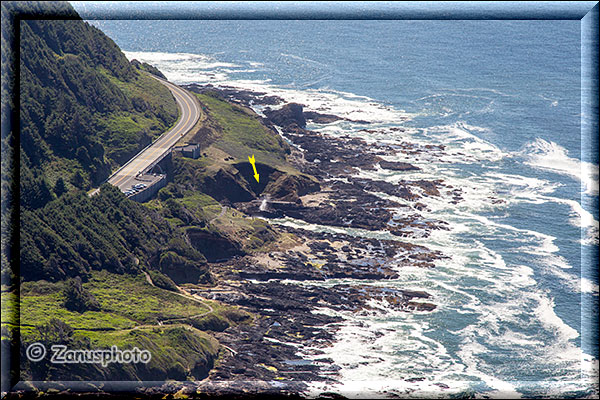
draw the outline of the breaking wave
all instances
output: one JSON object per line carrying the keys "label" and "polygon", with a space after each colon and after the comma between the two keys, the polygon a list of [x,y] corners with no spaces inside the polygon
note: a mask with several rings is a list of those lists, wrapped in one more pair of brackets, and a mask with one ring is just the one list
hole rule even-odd
{"label": "breaking wave", "polygon": [[[415,172],[398,172],[379,169],[359,172],[359,176],[395,183],[405,179],[442,179],[452,187],[462,189],[464,201],[453,205],[441,198],[428,197],[423,217],[448,221],[453,229],[433,231],[430,237],[405,239],[453,257],[436,262],[436,268],[429,270],[404,266],[397,282],[376,282],[383,285],[427,290],[439,306],[432,314],[402,313],[391,310],[365,315],[341,314],[345,319],[336,342],[317,357],[329,356],[341,367],[342,385],[331,387],[349,396],[367,391],[371,394],[386,392],[403,396],[438,394],[442,383],[450,393],[464,394],[476,386],[485,394],[517,396],[527,391],[539,376],[549,380],[563,379],[561,390],[576,382],[582,360],[597,365],[597,361],[584,354],[576,343],[581,333],[557,314],[555,295],[544,287],[542,279],[549,275],[562,284],[561,289],[576,297],[582,292],[598,296],[598,284],[577,275],[577,271],[560,252],[556,237],[536,230],[518,228],[508,223],[510,207],[514,205],[556,203],[570,208],[570,223],[588,231],[581,243],[597,245],[598,221],[575,200],[559,198],[553,195],[562,184],[537,177],[524,176],[503,169],[501,163],[508,159],[524,157],[526,165],[579,179],[585,194],[598,196],[598,168],[569,156],[565,148],[553,142],[538,138],[516,153],[507,152],[480,137],[488,130],[462,121],[422,128],[405,126],[414,115],[364,96],[328,89],[300,89],[279,86],[266,79],[237,79],[236,74],[264,67],[261,63],[224,63],[207,56],[183,53],[126,52],[127,57],[151,63],[164,72],[168,79],[180,84],[198,83],[252,90],[278,96],[286,101],[304,104],[307,109],[370,123],[369,132],[361,131],[364,125],[345,121],[317,127],[323,134],[334,136],[359,136],[369,143],[376,142],[392,146],[407,141],[428,145],[444,144],[444,151],[425,151],[408,156],[398,153],[397,159],[427,167]],[[273,222],[311,230],[397,240],[388,233],[315,225],[287,218]],[[456,95],[469,98],[486,89],[466,89]],[[309,63],[314,61],[283,53],[286,57]],[[538,389],[536,393],[551,394],[554,388]],[[429,96],[418,100],[433,101],[436,96]],[[390,130],[390,126],[404,128],[401,132]],[[472,169],[465,173],[464,165]],[[340,283],[335,280],[324,285]],[[492,210],[495,216],[485,215]]]}
{"label": "breaking wave", "polygon": [[579,180],[582,185],[582,191],[589,195],[598,196],[599,185],[598,180],[599,174],[598,167],[589,162],[581,161],[575,158],[569,157],[568,152],[565,148],[552,141],[537,138],[533,141],[525,145],[521,153],[527,159],[526,163],[532,166],[572,177]]}

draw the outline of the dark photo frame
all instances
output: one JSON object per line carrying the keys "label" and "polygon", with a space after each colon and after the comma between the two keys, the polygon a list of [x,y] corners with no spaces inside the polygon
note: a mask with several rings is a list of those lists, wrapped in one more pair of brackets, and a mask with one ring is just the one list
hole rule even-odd
{"label": "dark photo frame", "polygon": [[[427,2],[316,2],[279,4],[276,8],[269,2],[230,3],[224,2],[177,2],[167,5],[162,2],[148,2],[142,6],[134,2],[114,3],[92,2],[78,2],[77,16],[59,2],[36,3],[32,2],[7,2],[2,4],[2,274],[2,291],[19,286],[20,268],[20,152],[15,150],[20,148],[19,48],[20,22],[26,20],[68,20],[75,19],[92,20],[126,20],[130,19],[165,20],[456,20],[579,20],[581,25],[581,153],[591,160],[598,160],[598,48],[598,28],[599,6],[597,2]],[[19,380],[22,353],[18,334],[5,341],[5,325],[19,325],[18,290],[14,301],[2,306],[2,396],[10,398],[35,397],[41,391],[49,395],[111,394],[115,397],[160,397],[165,394],[174,394],[185,386],[170,385],[163,382],[94,381],[28,382]],[[273,391],[245,393],[242,380],[229,391],[223,389],[227,382],[216,382],[213,393],[194,394],[201,397],[254,396],[258,398],[286,396],[301,397],[294,385],[282,392]],[[598,307],[582,296],[581,319],[581,341],[591,346],[598,345]],[[597,286],[598,246],[594,251],[581,251],[581,268],[594,272]],[[596,197],[595,211],[597,220],[598,201]],[[324,393],[332,398],[337,395]]]}

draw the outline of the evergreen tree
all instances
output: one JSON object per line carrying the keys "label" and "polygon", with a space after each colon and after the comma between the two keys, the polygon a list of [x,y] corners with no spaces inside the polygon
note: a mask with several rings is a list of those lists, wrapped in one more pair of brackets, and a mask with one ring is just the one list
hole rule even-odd
{"label": "evergreen tree", "polygon": [[59,197],[67,191],[67,189],[66,185],[62,177],[59,177],[56,182],[54,188],[54,192],[58,198]]}
{"label": "evergreen tree", "polygon": [[67,281],[63,293],[65,297],[64,305],[68,310],[81,312],[88,311],[96,311],[100,310],[100,305],[96,298],[88,291],[83,288],[81,278],[78,276]]}
{"label": "evergreen tree", "polygon": [[85,184],[85,180],[80,171],[79,170],[72,176],[71,181],[71,183],[76,187],[80,189],[83,189]]}

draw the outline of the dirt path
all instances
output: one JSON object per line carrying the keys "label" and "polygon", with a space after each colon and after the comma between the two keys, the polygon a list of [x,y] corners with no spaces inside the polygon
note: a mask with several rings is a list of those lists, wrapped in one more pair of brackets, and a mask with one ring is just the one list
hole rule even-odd
{"label": "dirt path", "polygon": [[217,219],[223,216],[225,213],[228,207],[226,206],[220,206],[222,207],[221,211],[218,215],[214,217],[210,220],[209,219],[209,223],[211,223]]}
{"label": "dirt path", "polygon": [[146,271],[142,271],[145,276],[146,280],[151,286],[155,287],[155,286],[150,276]]}
{"label": "dirt path", "polygon": [[[158,325],[140,325],[130,329],[133,330],[147,327],[151,327],[162,326],[164,322],[179,321],[197,318],[201,318],[209,314],[214,312],[214,308],[203,298],[199,299],[192,295],[186,293],[181,287],[177,286],[178,292],[170,292],[172,293],[198,303],[208,308],[208,311],[195,315],[187,317],[170,318],[158,321]],[[152,280],[150,276],[146,271],[141,271],[144,275],[146,280],[151,286],[156,287]]]}

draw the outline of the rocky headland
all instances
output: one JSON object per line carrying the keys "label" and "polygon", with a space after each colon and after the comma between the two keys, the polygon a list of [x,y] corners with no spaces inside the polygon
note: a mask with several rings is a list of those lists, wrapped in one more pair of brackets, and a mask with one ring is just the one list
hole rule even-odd
{"label": "rocky headland", "polygon": [[[424,291],[393,289],[376,283],[396,279],[403,266],[434,268],[435,262],[447,256],[422,246],[402,241],[402,237],[427,237],[432,230],[449,228],[446,222],[424,218],[420,212],[427,209],[428,198],[446,198],[450,201],[461,201],[460,190],[445,184],[443,180],[402,179],[395,183],[358,177],[358,171],[383,169],[400,173],[421,170],[410,163],[385,160],[401,150],[407,154],[434,151],[442,152],[444,148],[421,148],[407,143],[400,148],[373,144],[359,138],[346,136],[335,138],[307,128],[307,121],[319,124],[335,123],[342,120],[366,125],[366,121],[352,121],[333,115],[304,110],[304,106],[296,103],[287,104],[279,97],[246,90],[190,85],[186,88],[193,92],[218,97],[245,109],[260,108],[262,116],[256,116],[266,128],[287,142],[287,160],[300,174],[291,174],[272,164],[258,164],[261,175],[260,185],[241,179],[252,171],[245,163],[233,164],[234,170],[224,167],[214,174],[228,183],[211,192],[210,185],[203,186],[224,207],[217,219],[230,212],[268,221],[262,237],[278,237],[274,244],[258,251],[250,251],[241,246],[226,259],[209,262],[211,282],[206,284],[187,284],[182,286],[188,294],[243,308],[254,316],[252,323],[238,324],[216,332],[215,336],[227,349],[200,388],[221,393],[251,392],[262,393],[268,391],[296,393],[306,388],[308,382],[323,381],[335,382],[339,368],[331,359],[320,356],[322,349],[331,345],[344,317],[318,311],[325,309],[335,312],[385,312],[390,309],[406,312],[430,312],[436,309],[436,299]],[[326,227],[353,228],[358,234],[334,233]],[[342,279],[345,283],[321,286],[330,279]],[[302,229],[309,224],[315,229]]]}

